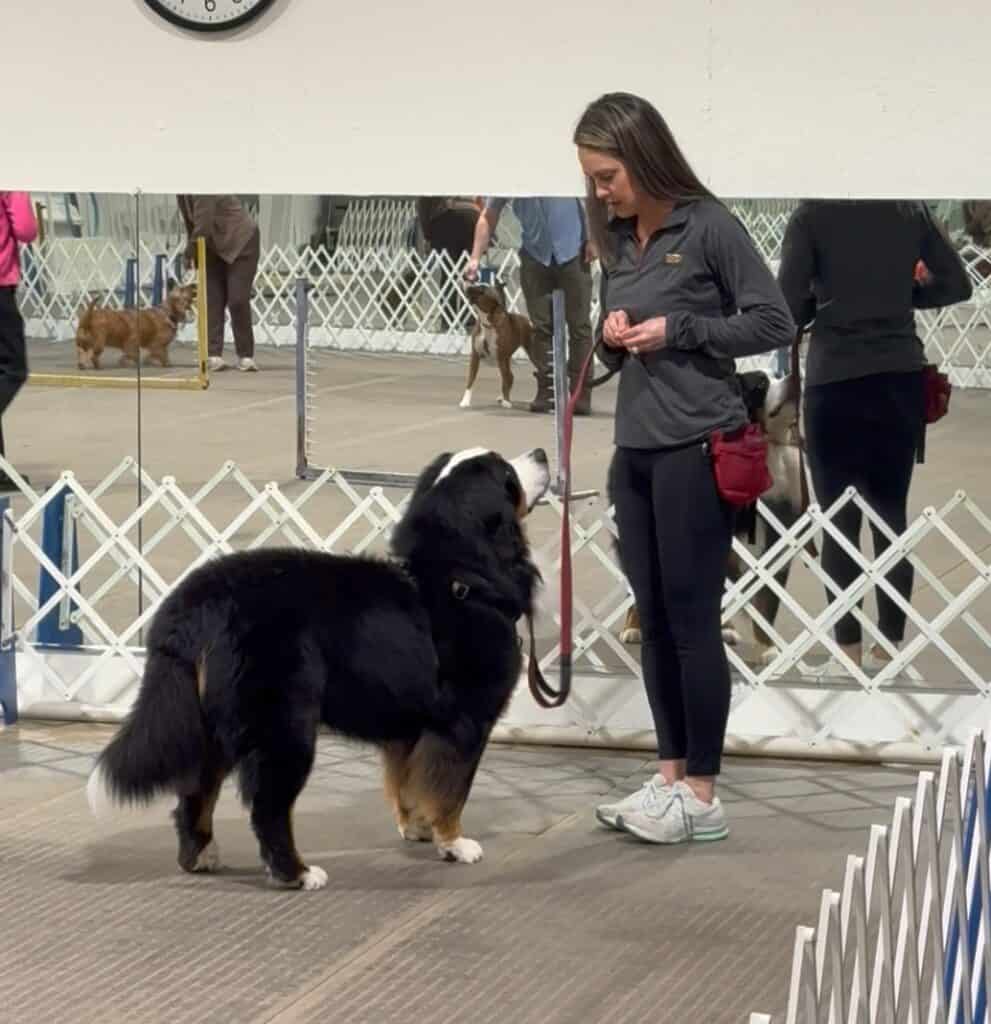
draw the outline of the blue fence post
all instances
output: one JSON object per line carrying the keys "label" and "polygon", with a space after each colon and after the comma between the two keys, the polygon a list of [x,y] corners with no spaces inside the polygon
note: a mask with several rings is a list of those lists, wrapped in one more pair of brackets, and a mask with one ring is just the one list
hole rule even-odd
{"label": "blue fence post", "polygon": [[[0,701],[3,711],[3,718],[6,725],[16,724],[18,714],[16,664],[16,642],[11,642],[5,645],[0,644]],[[9,575],[12,571],[12,566],[8,564],[8,555],[7,532],[10,528],[7,522],[7,513],[10,508],[10,498],[0,498],[0,519],[3,531],[0,543],[0,612],[0,627],[4,633],[13,633],[13,622],[9,620],[12,613],[12,607],[8,607],[5,597],[9,592]]]}
{"label": "blue fence post", "polygon": [[[77,570],[79,563],[76,523],[67,508],[67,498],[71,492],[64,486],[44,510],[42,541],[43,551],[53,564],[67,577]],[[37,628],[37,644],[42,645],[69,648],[81,646],[83,641],[82,630],[70,620],[71,613],[78,607],[66,594],[59,603],[42,619]],[[43,605],[62,588],[46,569],[41,567],[39,584],[39,605]]]}
{"label": "blue fence post", "polygon": [[167,265],[167,254],[158,254],[155,256],[152,289],[152,306],[159,306],[164,302],[165,294],[166,271]]}

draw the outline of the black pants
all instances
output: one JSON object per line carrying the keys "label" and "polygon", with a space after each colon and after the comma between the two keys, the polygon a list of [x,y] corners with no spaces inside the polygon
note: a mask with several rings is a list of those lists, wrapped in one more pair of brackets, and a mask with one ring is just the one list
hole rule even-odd
{"label": "black pants", "polygon": [[6,455],[2,426],[2,417],[27,378],[27,364],[24,328],[23,320],[16,304],[16,289],[12,286],[0,286],[0,455]]}
{"label": "black pants", "polygon": [[[427,241],[432,251],[446,253],[451,265],[455,265],[465,252],[471,252],[478,215],[474,209],[455,208],[447,210],[439,214],[430,221],[426,235]],[[463,328],[467,314],[462,308],[462,299],[457,288],[449,287],[442,301],[441,308],[445,330],[451,331]],[[450,284],[446,277],[441,277],[445,285]]]}
{"label": "black pants", "polygon": [[660,759],[686,759],[688,775],[718,775],[730,704],[730,674],[722,640],[720,610],[733,531],[733,511],[718,495],[709,458],[699,443],[686,448],[659,451],[617,448],[610,469],[610,493],[615,506],[621,562],[635,598],[641,622],[643,678],[657,736]]}
{"label": "black pants", "polygon": [[553,292],[558,288],[564,292],[565,316],[569,336],[568,371],[570,385],[574,386],[592,342],[591,311],[591,270],[582,253],[567,263],[546,267],[520,249],[520,280],[529,318],[533,326],[531,353],[539,395],[550,396],[553,392]]}
{"label": "black pants", "polygon": [[[924,388],[922,372],[887,373],[806,388],[804,408],[808,461],[817,503],[825,510],[851,485],[897,536],[907,527],[907,499],[923,422]],[[846,589],[860,574],[860,568],[829,535],[823,540],[822,567],[839,588]],[[880,631],[891,643],[900,643],[904,638],[906,615],[882,589],[876,590]],[[858,550],[863,515],[856,505],[849,502],[833,521]],[[909,562],[902,559],[885,577],[907,602],[912,593],[913,569]],[[838,621],[834,632],[837,642],[846,646],[861,642],[861,626],[850,612]],[[875,558],[888,549],[889,542],[872,523]]]}
{"label": "black pants", "polygon": [[230,265],[207,245],[206,254],[207,306],[208,330],[208,349],[210,357],[221,357],[223,353],[224,339],[225,311],[229,309],[236,353],[239,358],[249,358],[254,356],[254,338],[252,320],[251,295],[260,257],[260,235],[257,228],[251,239]]}

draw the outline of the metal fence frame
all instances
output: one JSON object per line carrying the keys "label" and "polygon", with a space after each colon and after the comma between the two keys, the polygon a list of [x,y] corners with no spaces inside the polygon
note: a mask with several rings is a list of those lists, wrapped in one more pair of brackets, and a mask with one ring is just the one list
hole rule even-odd
{"label": "metal fence frame", "polygon": [[[943,751],[938,779],[932,771],[920,772],[913,797],[899,797],[890,824],[871,827],[865,856],[848,855],[841,890],[823,890],[816,927],[798,926],[796,933],[784,1024],[885,1024],[906,1021],[916,1024],[984,1024],[988,1018],[988,998],[991,993],[991,878],[989,874],[989,797],[991,793],[991,755],[987,729],[974,731],[964,749],[953,747]],[[777,1024],[769,1014],[752,1013],[749,1024]]]}

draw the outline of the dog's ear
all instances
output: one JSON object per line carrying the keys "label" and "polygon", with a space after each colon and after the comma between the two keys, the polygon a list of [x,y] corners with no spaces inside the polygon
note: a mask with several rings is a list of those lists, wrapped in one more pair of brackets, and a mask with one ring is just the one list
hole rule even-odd
{"label": "dog's ear", "polygon": [[495,287],[500,303],[504,309],[508,311],[509,303],[508,296],[506,290],[504,278],[497,276],[495,279]]}
{"label": "dog's ear", "polygon": [[439,455],[422,470],[410,499],[410,504],[414,503],[426,493],[433,486],[441,472],[453,456],[453,452],[444,452]]}
{"label": "dog's ear", "polygon": [[492,585],[518,608],[517,615],[532,614],[541,575],[531,558],[527,539],[513,505],[507,502],[492,533],[496,558],[490,569]]}
{"label": "dog's ear", "polygon": [[173,275],[169,275],[167,279],[166,288],[166,292],[170,292],[178,286],[178,281]]}

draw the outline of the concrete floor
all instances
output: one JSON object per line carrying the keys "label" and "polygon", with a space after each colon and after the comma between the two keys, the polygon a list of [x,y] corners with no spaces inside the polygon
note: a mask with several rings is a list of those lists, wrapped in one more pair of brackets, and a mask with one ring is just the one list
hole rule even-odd
{"label": "concrete floor", "polygon": [[264,882],[246,817],[228,785],[217,812],[217,833],[225,868],[218,876],[186,876],[177,869],[168,803],[101,822],[90,817],[83,790],[93,756],[111,736],[111,727],[23,722],[0,733],[0,961],[4,968],[1,1019],[7,1024],[188,1024],[288,1024],[292,1022],[522,1022],[747,1022],[750,1011],[784,1012],[795,926],[816,921],[820,889],[841,884],[846,854],[865,851],[869,824],[889,821],[896,796],[911,794],[915,775],[906,770],[729,759],[722,791],[733,830],[727,842],[669,850],[600,829],[591,815],[596,802],[636,787],[649,769],[642,756],[561,749],[490,747],[465,814],[465,831],[483,843],[486,856],[476,867],[441,863],[429,845],[407,845],[397,837],[381,793],[377,760],[373,752],[326,737],[294,819],[303,856],[330,872],[328,888],[314,893],[274,892]]}

